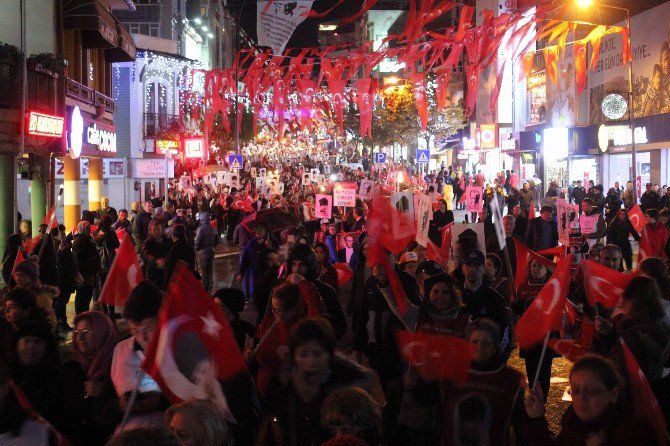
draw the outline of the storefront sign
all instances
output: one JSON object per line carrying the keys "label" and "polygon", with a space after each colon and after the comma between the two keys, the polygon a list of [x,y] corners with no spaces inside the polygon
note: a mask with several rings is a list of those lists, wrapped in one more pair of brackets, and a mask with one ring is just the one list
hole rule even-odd
{"label": "storefront sign", "polygon": [[[108,158],[103,160],[103,179],[120,178],[126,178],[126,173],[125,160],[116,158]],[[83,179],[88,178],[89,172],[89,158],[82,158],[80,161],[80,177]],[[60,159],[56,158],[55,161],[55,178],[59,179],[63,179],[64,175],[64,164]]]}
{"label": "storefront sign", "polygon": [[64,122],[64,118],[35,112],[30,112],[29,118],[28,133],[30,135],[52,137],[61,137],[63,133]]}
{"label": "storefront sign", "polygon": [[76,159],[82,155],[82,150],[84,150],[83,156],[105,156],[98,152],[116,153],[117,149],[116,144],[116,134],[114,126],[105,124],[97,121],[91,117],[83,115],[78,106],[74,106],[70,113],[70,122],[68,148],[71,152],[71,156]]}
{"label": "storefront sign", "polygon": [[202,138],[197,138],[193,139],[184,139],[184,148],[185,148],[184,152],[186,158],[202,158],[204,155],[204,142]]}
{"label": "storefront sign", "polygon": [[501,141],[501,148],[503,151],[514,150],[516,149],[516,140],[512,139],[507,139],[509,140],[505,140]]}
{"label": "storefront sign", "polygon": [[174,160],[156,159],[138,159],[134,161],[134,165],[133,174],[134,178],[163,178],[167,177],[172,178],[174,177]]}
{"label": "storefront sign", "polygon": [[172,140],[155,140],[155,152],[163,155],[169,153],[172,155],[179,155],[180,142]]}
{"label": "storefront sign", "polygon": [[[607,151],[611,141],[614,147],[630,145],[632,142],[632,136],[629,126],[609,126],[601,125],[598,129],[598,141],[599,147],[603,152]],[[635,127],[635,140],[636,144],[644,144],[649,142],[647,135],[647,131],[646,127]]]}
{"label": "storefront sign", "polygon": [[497,147],[497,142],[496,138],[497,134],[497,128],[496,124],[480,124],[480,147],[483,149],[492,149]]}

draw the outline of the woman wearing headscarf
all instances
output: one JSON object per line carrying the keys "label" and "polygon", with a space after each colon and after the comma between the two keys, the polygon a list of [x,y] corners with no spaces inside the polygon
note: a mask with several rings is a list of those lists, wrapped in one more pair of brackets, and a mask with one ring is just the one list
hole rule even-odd
{"label": "woman wearing headscarf", "polygon": [[118,400],[111,379],[111,366],[114,349],[117,341],[117,334],[114,324],[111,319],[101,312],[95,311],[89,311],[78,314],[74,321],[72,352],[74,359],[65,364],[65,371],[72,381],[75,399],[81,402],[77,438],[81,444],[94,445],[102,445],[113,432],[120,419],[120,415]]}

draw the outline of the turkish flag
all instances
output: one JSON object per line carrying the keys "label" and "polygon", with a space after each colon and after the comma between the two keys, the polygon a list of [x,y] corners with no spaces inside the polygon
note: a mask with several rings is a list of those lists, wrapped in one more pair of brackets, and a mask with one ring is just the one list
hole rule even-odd
{"label": "turkish flag", "polygon": [[453,221],[442,228],[441,235],[441,246],[438,246],[429,240],[426,247],[426,259],[433,260],[440,264],[445,270],[450,258],[452,235],[451,229],[452,231]]}
{"label": "turkish flag", "polygon": [[118,306],[124,306],[130,293],[144,278],[140,262],[131,237],[126,234],[117,250],[116,255],[101,291],[99,301],[102,304]]}
{"label": "turkish flag", "polygon": [[426,131],[428,119],[427,103],[425,79],[424,73],[416,73],[411,75],[411,80],[413,88],[413,93],[421,124],[422,131]]}
{"label": "turkish flag", "polygon": [[573,339],[549,339],[548,346],[558,353],[574,363],[575,361],[588,352],[593,340],[595,334],[595,330],[593,322],[591,319],[585,316],[581,322],[581,333],[579,338]]}
{"label": "turkish flag", "polygon": [[[377,193],[373,198],[372,209],[368,223],[367,230],[368,234],[381,243],[381,245],[396,255],[405,248],[408,244],[414,240],[415,236],[413,215],[401,212],[391,206],[389,199]],[[409,228],[408,234],[395,234],[395,229]],[[397,224],[393,224],[394,220]]]}
{"label": "turkish flag", "polygon": [[23,247],[28,256],[32,255],[39,244],[41,240],[41,236],[39,235],[38,235],[29,240],[25,242],[24,241]]}
{"label": "turkish flag", "polygon": [[250,377],[244,358],[239,350],[233,333],[223,312],[203,288],[184,262],[179,262],[176,266],[164,297],[158,317],[158,332],[147,349],[142,368],[154,378],[172,405],[193,398],[210,400],[223,410],[228,420],[242,425],[258,419],[259,405],[257,390]]}
{"label": "turkish flag", "polygon": [[647,224],[647,220],[639,205],[635,204],[628,212],[628,217],[634,229],[639,233],[641,232],[643,227]]}
{"label": "turkish flag", "polygon": [[515,330],[520,349],[525,350],[542,343],[547,333],[551,331],[557,331],[561,329],[561,323],[571,278],[572,254],[561,260],[550,278],[516,324]]}
{"label": "turkish flag", "polygon": [[438,69],[436,72],[436,82],[435,93],[438,111],[442,111],[445,109],[449,92],[448,87],[451,70],[449,69]]}
{"label": "turkish flag", "polygon": [[535,253],[541,256],[556,256],[560,257],[564,255],[565,255],[565,246],[556,246],[556,247],[544,249]]}
{"label": "turkish flag", "polygon": [[12,268],[11,275],[13,277],[17,267],[19,263],[20,263],[25,260],[23,253],[21,249],[18,249],[14,264]]}
{"label": "turkish flag", "polygon": [[55,209],[51,206],[47,214],[42,221],[42,224],[46,225],[50,225],[49,224],[53,215],[53,223],[48,227],[47,232],[48,233],[50,232],[51,228],[58,227],[58,223],[56,218],[54,214],[55,213]]}
{"label": "turkish flag", "polygon": [[578,97],[583,92],[586,86],[587,81],[586,68],[587,46],[586,42],[582,41],[576,41],[574,47],[574,55],[575,75],[577,91]]}
{"label": "turkish flag", "polygon": [[358,79],[356,81],[358,104],[360,119],[360,133],[362,137],[366,136],[372,138],[372,111],[374,99],[374,93],[372,87],[372,79]]}
{"label": "turkish flag", "polygon": [[547,267],[554,267],[557,265],[547,258],[531,250],[515,238],[514,240],[516,253],[516,266],[515,287],[517,287],[521,284],[526,282],[527,278],[527,266],[531,259],[535,259]]}
{"label": "turkish flag", "polygon": [[397,333],[398,347],[403,357],[408,364],[416,369],[423,378],[430,379],[451,379],[459,383],[465,382],[472,360],[474,352],[474,346],[462,338],[451,336],[433,335],[421,332],[400,331]]}
{"label": "turkish flag", "polygon": [[528,214],[527,218],[530,222],[530,220],[536,218],[536,210],[535,205],[533,201],[531,201],[531,203]]}
{"label": "turkish flag", "polygon": [[668,445],[668,435],[664,416],[662,411],[648,381],[640,367],[635,357],[622,338],[619,338],[622,346],[625,363],[632,396],[635,415],[645,419],[650,423],[654,431],[657,445]]}
{"label": "turkish flag", "polygon": [[344,106],[346,101],[345,98],[345,88],[347,84],[347,79],[343,80],[332,80],[328,82],[328,86],[330,90],[331,94],[331,99],[333,106],[337,119],[340,134],[343,134],[344,124]]}
{"label": "turkish flag", "polygon": [[338,280],[338,285],[343,286],[349,282],[353,277],[353,272],[351,268],[347,263],[340,262],[333,264],[333,266],[337,272]]}
{"label": "turkish flag", "polygon": [[637,275],[637,274],[624,273],[613,270],[605,266],[591,260],[583,260],[581,264],[584,287],[589,305],[594,306],[598,303],[600,303],[607,308],[614,308],[618,303],[624,290]]}
{"label": "turkish flag", "polygon": [[116,234],[119,241],[120,242],[122,242],[124,237],[124,236],[127,232],[125,228],[120,228],[116,230]]}

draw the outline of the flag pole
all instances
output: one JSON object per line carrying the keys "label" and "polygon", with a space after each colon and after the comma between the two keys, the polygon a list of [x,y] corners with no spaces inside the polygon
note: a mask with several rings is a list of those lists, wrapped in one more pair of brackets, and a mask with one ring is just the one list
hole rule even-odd
{"label": "flag pole", "polygon": [[[538,367],[536,371],[531,389],[535,389],[536,386],[538,381],[540,372],[542,365],[546,353],[550,332],[548,330],[544,340],[542,349],[540,357],[538,363]],[[547,396],[548,395],[544,395],[546,401]]]}
{"label": "flag pole", "polygon": [[122,420],[119,426],[119,432],[123,432],[127,423],[133,406],[136,400],[139,389],[141,379],[142,375],[142,370],[143,369],[139,368],[136,373],[137,382],[131,393],[126,406]]}
{"label": "flag pole", "polygon": [[259,341],[258,345],[254,348],[253,352],[254,356],[258,351],[261,346],[267,339],[279,322],[280,321],[279,319],[275,319],[275,320],[269,328],[268,330]]}

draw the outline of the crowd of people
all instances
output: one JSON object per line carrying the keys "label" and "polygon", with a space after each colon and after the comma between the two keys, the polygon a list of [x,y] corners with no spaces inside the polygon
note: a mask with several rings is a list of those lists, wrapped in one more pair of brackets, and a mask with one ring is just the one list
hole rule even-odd
{"label": "crowd of people", "polygon": [[[659,404],[660,418],[670,419],[670,308],[669,241],[670,188],[648,185],[638,204],[630,182],[623,190],[592,185],[587,190],[578,182],[564,190],[552,182],[544,193],[538,181],[521,181],[512,170],[488,181],[480,171],[471,175],[451,166],[421,176],[410,166],[395,165],[366,174],[362,167],[330,166],[325,158],[308,157],[275,163],[258,156],[248,169],[241,169],[234,185],[194,178],[184,187],[174,184],[164,202],[145,201],[117,211],[102,197],[100,211],[85,211],[73,232],[44,224],[34,238],[25,220],[7,242],[2,267],[4,290],[0,331],[0,444],[50,444],[64,437],[73,445],[454,445],[607,445],[668,444],[668,432],[658,430],[636,410],[632,380],[620,339],[630,349]],[[260,395],[259,411],[240,416],[216,391],[172,405],[160,385],[141,367],[145,352],[157,336],[163,294],[179,261],[184,261],[227,318]],[[568,340],[583,339],[590,326],[594,331],[570,370],[570,404],[562,418],[559,432],[551,432],[545,416],[552,360],[560,354],[542,344],[523,347],[518,353],[525,362],[525,374],[507,363],[518,348],[515,327],[551,279],[555,267],[553,250],[559,243],[556,203],[559,198],[581,206],[580,241],[567,298],[573,313],[549,337]],[[380,203],[398,191],[431,196],[432,214],[426,243],[412,240],[395,253],[374,228],[402,217],[399,213],[379,216]],[[101,305],[97,301],[121,241],[132,238],[146,278],[132,290],[123,308]],[[426,375],[424,364],[431,361],[430,345],[399,344],[398,334],[425,334],[434,341],[459,339],[471,344],[471,357],[463,380]],[[615,306],[592,305],[581,262],[595,262],[615,272],[632,270]],[[332,207],[329,218],[317,218],[316,194],[330,194],[339,182],[360,183],[367,179],[375,184],[373,195],[359,194],[353,208]],[[217,289],[213,269],[215,248],[224,238],[241,249],[235,287]],[[462,214],[470,226],[452,239],[445,237],[463,204],[462,196],[468,186],[483,187],[484,210]],[[518,245],[542,254],[530,257],[525,271],[517,271]],[[637,232],[627,213],[637,205],[648,221]],[[271,178],[283,185],[283,193],[265,192],[261,186]],[[501,224],[507,244],[501,250],[494,225]],[[76,317],[69,321],[66,308],[73,293]],[[632,238],[645,250],[634,264]],[[251,171],[267,170],[265,182],[257,182]],[[303,179],[314,168],[327,179]],[[127,321],[129,336],[123,336],[119,319]],[[483,240],[472,224],[483,223]],[[181,350],[196,347],[176,345],[176,362]],[[428,243],[449,258],[434,255]]]}

